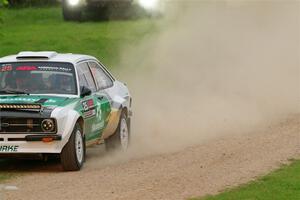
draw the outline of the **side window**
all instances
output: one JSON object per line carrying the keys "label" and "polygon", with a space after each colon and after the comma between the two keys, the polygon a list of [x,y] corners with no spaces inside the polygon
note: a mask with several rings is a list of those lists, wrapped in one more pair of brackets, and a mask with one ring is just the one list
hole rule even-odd
{"label": "side window", "polygon": [[113,82],[109,76],[105,73],[98,63],[94,62],[89,62],[89,65],[98,87],[98,89],[105,89],[113,86]]}
{"label": "side window", "polygon": [[88,66],[87,63],[80,63],[77,67],[79,79],[79,85],[81,86],[85,86],[89,88],[94,92],[96,91],[96,88],[95,83],[92,76],[91,71],[90,71]]}

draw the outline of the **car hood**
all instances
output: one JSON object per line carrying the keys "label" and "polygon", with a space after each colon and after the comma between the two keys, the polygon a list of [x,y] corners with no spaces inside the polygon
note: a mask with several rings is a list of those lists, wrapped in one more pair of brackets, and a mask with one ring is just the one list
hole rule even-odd
{"label": "car hood", "polygon": [[64,106],[74,101],[74,98],[62,97],[53,96],[49,96],[29,95],[12,95],[8,96],[0,96],[0,104],[39,104],[43,106],[44,107],[51,107]]}

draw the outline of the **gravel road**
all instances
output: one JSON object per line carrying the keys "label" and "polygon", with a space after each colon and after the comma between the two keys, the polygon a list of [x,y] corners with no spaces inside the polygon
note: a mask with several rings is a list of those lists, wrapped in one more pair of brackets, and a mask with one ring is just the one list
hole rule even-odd
{"label": "gravel road", "polygon": [[6,185],[18,186],[18,190],[10,191],[2,191],[5,199],[29,199],[33,200],[54,199],[132,199],[181,199],[208,194],[214,194],[227,188],[252,180],[277,168],[283,163],[287,163],[291,159],[300,157],[300,115],[296,115],[270,127],[245,134],[226,136],[208,141],[198,146],[193,146],[177,152],[149,156],[141,158],[132,158],[128,160],[109,162],[101,146],[95,147],[89,150],[87,163],[81,172],[61,172],[58,163],[47,163],[32,161],[19,161],[10,163],[5,168],[17,168],[22,172],[28,172],[23,176],[7,181]]}

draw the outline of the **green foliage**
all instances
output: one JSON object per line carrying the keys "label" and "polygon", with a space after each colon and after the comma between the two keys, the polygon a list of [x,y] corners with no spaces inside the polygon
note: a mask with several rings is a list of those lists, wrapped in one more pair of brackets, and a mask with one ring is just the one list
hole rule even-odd
{"label": "green foliage", "polygon": [[0,7],[2,7],[8,5],[8,0],[0,0]]}
{"label": "green foliage", "polygon": [[14,175],[11,173],[0,173],[0,182],[13,177]]}
{"label": "green foliage", "polygon": [[[24,7],[41,6],[45,6],[54,5],[58,4],[58,1],[56,0],[9,0],[9,3],[10,7]],[[6,1],[8,0],[4,0]]]}
{"label": "green foliage", "polygon": [[[0,30],[3,22],[2,11],[2,9],[3,7],[8,5],[8,0],[0,0]],[[0,33],[0,38],[1,36],[1,31]]]}
{"label": "green foliage", "polygon": [[209,196],[202,198],[196,198],[192,200],[286,200],[296,200],[300,199],[300,161],[294,161],[291,165],[282,167],[282,168],[268,175],[250,183],[224,192],[218,195],[214,196]]}
{"label": "green foliage", "polygon": [[[7,1],[8,0],[0,0],[0,30],[1,30],[2,22],[3,24],[2,13],[2,7],[6,5]],[[1,32],[0,33],[0,38],[1,36]]]}
{"label": "green foliage", "polygon": [[156,22],[148,19],[101,22],[87,22],[83,23],[71,22],[64,22],[62,15],[61,8],[52,7],[50,8],[27,8],[15,10],[16,9],[4,9],[4,22],[2,32],[4,37],[0,39],[0,57],[10,54],[14,54],[23,50],[30,50],[34,51],[41,50],[54,50],[60,52],[68,52],[89,54],[97,57],[102,58],[103,62],[110,66],[118,64],[120,59],[120,51],[123,45],[128,45],[135,46],[145,36],[152,33],[155,29]]}

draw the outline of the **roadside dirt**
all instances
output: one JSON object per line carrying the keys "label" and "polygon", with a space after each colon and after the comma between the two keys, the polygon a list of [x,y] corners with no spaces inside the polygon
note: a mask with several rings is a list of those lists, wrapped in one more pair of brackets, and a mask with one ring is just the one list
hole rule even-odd
{"label": "roadside dirt", "polygon": [[15,168],[16,163],[20,171],[29,172],[24,176],[8,181],[6,185],[14,185],[18,187],[17,191],[1,191],[5,199],[36,199],[40,200],[45,199],[157,199],[185,199],[190,197],[216,193],[230,187],[247,182],[276,168],[294,158],[300,158],[300,115],[296,115],[271,127],[246,134],[238,134],[207,141],[201,145],[187,148],[177,152],[120,161],[113,161],[106,155],[102,146],[92,148],[88,153],[88,158],[84,169],[79,172],[61,172],[58,164],[27,161],[12,162],[10,168]]}

